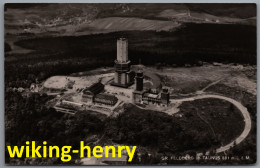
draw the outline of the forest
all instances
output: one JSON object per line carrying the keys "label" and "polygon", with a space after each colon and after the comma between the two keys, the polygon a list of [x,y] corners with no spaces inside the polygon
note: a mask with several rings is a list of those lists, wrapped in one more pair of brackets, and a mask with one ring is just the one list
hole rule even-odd
{"label": "forest", "polygon": [[[187,64],[194,66],[201,65],[201,62],[218,62],[225,63],[256,64],[256,26],[224,24],[198,24],[190,23],[184,25],[176,30],[168,32],[140,31],[115,32],[104,34],[98,34],[81,36],[39,37],[21,40],[14,44],[34,51],[26,54],[11,54],[5,53],[5,74],[6,86],[15,87],[28,87],[28,83],[36,79],[43,80],[53,75],[66,75],[76,72],[85,71],[103,66],[113,66],[116,55],[116,40],[120,37],[124,37],[128,38],[129,44],[129,58],[133,64],[138,64],[140,59],[143,65],[152,65],[161,64],[167,66],[183,66]],[[6,51],[9,48],[6,42]],[[23,79],[29,81],[24,83]]]}
{"label": "forest", "polygon": [[[162,31],[158,32],[152,31],[134,31],[116,32],[104,34],[99,34],[79,36],[44,37],[18,41],[16,45],[35,50],[35,53],[42,54],[56,54],[55,59],[64,58],[97,58],[110,59],[111,63],[114,60],[116,52],[116,39],[123,37],[127,38],[129,42],[129,57],[135,65],[138,61],[140,57],[145,65],[152,65],[159,62],[170,64],[184,65],[186,63],[196,63],[196,61],[200,60],[208,62],[218,62],[250,64],[256,64],[256,27],[254,26],[227,24],[203,24],[187,23],[172,31]],[[167,59],[167,63],[163,61]]]}
{"label": "forest", "polygon": [[[186,104],[181,110],[185,117],[179,118],[163,113],[140,109],[133,105],[127,103],[124,107],[125,111],[117,117],[107,117],[99,113],[83,112],[79,112],[74,115],[60,113],[51,108],[44,107],[44,104],[53,97],[42,94],[35,93],[27,97],[23,96],[19,92],[7,91],[5,95],[5,102],[6,106],[5,115],[5,135],[6,145],[23,145],[27,141],[35,141],[41,145],[43,141],[47,141],[49,145],[56,145],[58,146],[71,145],[73,149],[79,149],[79,142],[84,140],[87,145],[92,147],[98,145],[102,146],[115,144],[119,144],[132,146],[133,145],[137,146],[137,153],[141,154],[141,161],[135,156],[133,162],[128,164],[160,164],[164,163],[160,157],[189,154],[195,158],[196,152],[200,152],[211,151],[214,155],[214,150],[221,145],[222,139],[214,136],[208,126],[191,111],[190,105]],[[31,158],[11,159],[8,157],[8,153],[6,148],[6,163],[14,165],[51,165],[56,164],[60,165],[69,164],[80,164],[78,154],[72,155],[72,162],[62,163],[59,158],[39,158],[35,159]],[[237,149],[236,147],[227,152],[228,155],[244,156],[245,155],[254,156],[247,160],[248,163],[254,163],[255,159],[255,154],[251,151],[256,149],[254,147],[256,126],[250,136]],[[217,162],[211,161],[199,161],[194,160],[184,163],[201,164],[214,164]],[[181,164],[183,161],[166,160],[166,164]],[[235,163],[231,161],[225,161],[225,163]],[[237,161],[237,163],[246,163],[243,161]],[[224,163],[219,160],[217,163]],[[205,100],[205,104],[210,103]],[[231,135],[221,135],[226,137]]]}
{"label": "forest", "polygon": [[[135,145],[139,147],[145,147],[153,151],[157,154],[174,153],[197,150],[202,151],[219,146],[219,142],[215,140],[213,136],[206,130],[202,135],[200,130],[204,128],[203,124],[195,128],[189,128],[175,117],[171,117],[163,113],[157,113],[150,111],[142,110],[132,105],[128,105],[124,108],[128,109],[116,118],[112,117],[105,118],[102,114],[96,114],[96,115],[84,112],[79,112],[75,115],[59,113],[52,109],[42,105],[52,98],[46,95],[34,94],[28,97],[23,97],[19,92],[7,91],[5,97],[6,108],[5,113],[5,133],[6,145],[23,145],[27,141],[35,141],[39,143],[43,141],[47,141],[49,145],[56,145],[58,146],[71,145],[73,149],[79,149],[79,142],[82,141],[90,142],[89,146],[94,145],[96,141],[99,141],[98,145],[102,146],[111,142],[119,144],[131,145]],[[23,158],[19,160],[10,159],[6,150],[6,163],[21,164],[69,164],[63,163],[58,159],[49,159],[47,163],[45,159],[39,158],[35,160],[32,158]],[[72,165],[80,157],[77,155],[72,155]],[[91,141],[91,137],[95,137]]]}

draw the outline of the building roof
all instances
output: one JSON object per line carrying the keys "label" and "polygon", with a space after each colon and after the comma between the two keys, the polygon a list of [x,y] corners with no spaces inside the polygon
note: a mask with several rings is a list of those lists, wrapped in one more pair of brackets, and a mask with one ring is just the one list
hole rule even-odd
{"label": "building roof", "polygon": [[128,39],[126,38],[122,37],[117,40],[125,41]]}
{"label": "building roof", "polygon": [[136,74],[136,76],[141,77],[143,77],[143,71],[139,69]]}
{"label": "building roof", "polygon": [[135,90],[134,89],[133,93],[136,94],[142,95],[148,91],[145,90],[139,91]]}
{"label": "building roof", "polygon": [[143,95],[146,97],[155,98],[159,98],[159,95],[156,94],[146,93]]}
{"label": "building roof", "polygon": [[110,94],[104,93],[99,93],[101,94],[97,94],[95,98],[106,99],[114,101],[117,101],[119,99],[115,96]]}
{"label": "building roof", "polygon": [[95,95],[100,93],[100,92],[104,90],[104,85],[100,82],[96,83],[95,83],[90,86],[91,87],[86,88],[83,92],[84,94],[88,94],[88,92],[90,92]]}

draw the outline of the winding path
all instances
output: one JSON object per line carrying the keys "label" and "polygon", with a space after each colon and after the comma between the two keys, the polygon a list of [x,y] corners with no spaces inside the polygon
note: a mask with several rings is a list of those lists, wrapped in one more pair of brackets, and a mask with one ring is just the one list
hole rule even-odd
{"label": "winding path", "polygon": [[176,102],[193,101],[198,99],[213,98],[225,100],[231,103],[238,108],[241,112],[244,119],[245,125],[243,132],[234,140],[228,144],[220,147],[217,150],[216,148],[216,153],[219,153],[224,152],[228,150],[232,147],[233,147],[235,143],[238,144],[242,142],[248,135],[251,129],[251,118],[249,113],[246,107],[245,108],[242,104],[235,100],[234,99],[219,95],[207,94],[203,94],[205,95],[198,95],[193,97],[180,99],[171,99],[171,102]]}

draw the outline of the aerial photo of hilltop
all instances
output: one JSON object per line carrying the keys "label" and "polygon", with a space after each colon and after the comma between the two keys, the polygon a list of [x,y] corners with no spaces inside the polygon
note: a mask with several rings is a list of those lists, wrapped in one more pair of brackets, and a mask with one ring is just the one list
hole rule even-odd
{"label": "aerial photo of hilltop", "polygon": [[70,3],[7,3],[4,8],[5,58],[5,141],[8,146],[22,146],[27,141],[36,141],[36,145],[44,142],[59,147],[70,145],[76,150],[80,150],[80,140],[90,147],[99,146],[115,146],[128,145],[132,149],[137,146],[132,162],[128,162],[127,150],[115,151],[115,159],[112,150],[107,157],[81,157],[76,153],[71,153],[71,161],[63,162],[55,152],[56,158],[26,156],[11,158],[6,147],[5,163],[9,165],[187,165],[215,165],[254,164],[256,160],[256,110],[257,84],[256,4],[229,4],[220,3],[216,4],[162,3],[155,4],[151,3],[86,3],[82,4]]}

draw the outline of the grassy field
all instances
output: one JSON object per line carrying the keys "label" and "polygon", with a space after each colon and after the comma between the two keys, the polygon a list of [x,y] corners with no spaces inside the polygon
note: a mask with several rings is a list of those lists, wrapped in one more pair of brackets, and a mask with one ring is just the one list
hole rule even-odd
{"label": "grassy field", "polygon": [[[256,150],[257,126],[257,105],[256,101],[257,99],[256,95],[249,93],[243,89],[242,89],[238,87],[232,87],[222,84],[218,84],[216,85],[211,87],[206,90],[207,92],[211,92],[211,93],[224,95],[232,98],[242,103],[247,109],[250,114],[252,122],[252,126],[251,130],[249,134],[243,142],[229,151],[228,152],[229,155],[235,155],[239,154],[241,157],[246,155],[250,156],[250,159],[245,162],[250,163],[255,163],[256,161],[256,154],[257,154]],[[234,126],[237,127],[236,123]]]}
{"label": "grassy field", "polygon": [[[144,71],[151,71],[159,76],[162,83],[167,86],[174,88],[173,95],[181,93],[183,94],[194,93],[205,88],[207,89],[203,91],[211,91],[211,87],[214,89],[214,85],[216,85],[215,89],[217,89],[223,93],[227,96],[232,96],[232,94],[239,94],[237,93],[243,94],[247,92],[253,95],[256,95],[256,66],[245,66],[237,65],[239,66],[229,65],[214,66],[212,65],[205,65],[205,66],[185,68],[183,67],[179,67],[173,68],[169,67],[165,67],[158,69],[155,67],[147,67]],[[221,91],[217,84],[221,84],[230,87],[236,88],[235,92],[229,91],[224,89]],[[206,88],[208,85],[210,87]]]}
{"label": "grassy field", "polygon": [[184,102],[180,107],[180,114],[184,114],[185,117],[189,116],[189,118],[187,118],[193,121],[195,126],[197,124],[196,119],[194,122],[194,117],[199,119],[203,121],[202,122],[206,123],[208,127],[212,132],[211,132],[216,139],[216,140],[220,141],[222,145],[228,144],[230,142],[234,139],[239,135],[241,134],[244,128],[244,123],[242,115],[241,115],[239,110],[234,106],[228,102],[220,100],[214,99],[203,99],[201,100],[196,100],[192,102]]}

